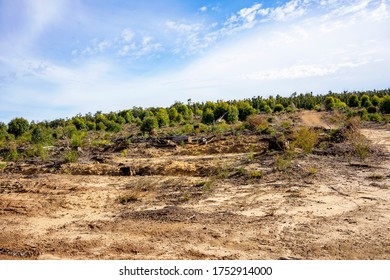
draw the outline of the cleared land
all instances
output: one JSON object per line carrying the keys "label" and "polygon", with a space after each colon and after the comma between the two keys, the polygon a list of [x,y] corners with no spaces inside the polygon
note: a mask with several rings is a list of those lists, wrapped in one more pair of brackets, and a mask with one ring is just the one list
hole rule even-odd
{"label": "cleared land", "polygon": [[[78,162],[60,165],[29,162],[9,163],[0,172],[0,259],[390,259],[390,130],[388,126],[375,127],[367,125],[359,131],[372,143],[369,155],[363,160],[348,156],[342,143],[330,145],[310,154],[296,152],[291,160],[285,158],[282,151],[267,151],[267,144],[262,134],[248,133],[222,135],[205,145],[180,145],[174,148],[158,148],[147,143],[129,143],[125,153],[102,150],[99,154],[83,151]],[[324,120],[324,114],[305,112],[290,118],[294,124],[329,129],[338,125]]]}

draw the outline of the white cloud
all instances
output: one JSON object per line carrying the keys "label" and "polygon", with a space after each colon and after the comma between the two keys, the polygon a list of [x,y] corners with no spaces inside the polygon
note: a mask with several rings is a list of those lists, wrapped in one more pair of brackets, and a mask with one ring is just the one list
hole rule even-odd
{"label": "white cloud", "polygon": [[132,41],[135,35],[130,29],[127,28],[123,30],[121,36],[124,41],[124,42],[128,43]]}
{"label": "white cloud", "polygon": [[207,6],[202,6],[199,10],[202,12],[206,12],[208,10]]}

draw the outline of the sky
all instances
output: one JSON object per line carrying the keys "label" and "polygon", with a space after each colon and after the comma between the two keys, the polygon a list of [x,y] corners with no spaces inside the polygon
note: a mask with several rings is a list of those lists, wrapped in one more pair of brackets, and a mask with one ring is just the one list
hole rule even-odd
{"label": "sky", "polygon": [[290,96],[293,92],[323,94],[329,92],[380,89],[390,89],[390,0],[290,0],[284,1],[150,0],[146,1],[132,0],[0,0],[0,121],[6,123],[16,117],[39,121],[71,117],[77,114],[117,111],[138,106],[145,107],[158,106],[167,107],[175,102],[228,100],[274,95]]}

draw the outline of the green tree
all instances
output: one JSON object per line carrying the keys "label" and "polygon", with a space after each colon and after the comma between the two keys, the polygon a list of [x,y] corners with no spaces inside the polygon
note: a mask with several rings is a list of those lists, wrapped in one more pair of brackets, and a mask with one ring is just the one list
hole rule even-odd
{"label": "green tree", "polygon": [[37,125],[32,129],[31,136],[31,142],[35,144],[46,144],[51,141],[50,140],[51,136],[48,130],[45,128],[39,125]]}
{"label": "green tree", "polygon": [[202,121],[202,123],[207,124],[212,124],[214,121],[214,113],[212,109],[210,108],[206,108],[204,112],[203,110]]}
{"label": "green tree", "polygon": [[168,126],[170,122],[170,118],[168,113],[166,109],[162,108],[159,108],[157,111],[156,115],[158,123],[160,127],[167,126]]}
{"label": "green tree", "polygon": [[333,97],[329,96],[328,95],[325,99],[325,106],[326,110],[330,111],[331,110],[334,108],[335,108],[335,99]]}
{"label": "green tree", "polygon": [[78,130],[82,130],[87,128],[87,127],[86,123],[84,119],[79,117],[75,117],[72,122],[76,127]]}
{"label": "green tree", "polygon": [[384,96],[380,106],[381,113],[382,112],[386,114],[389,114],[390,112],[390,96],[388,95],[386,96]]}
{"label": "green tree", "polygon": [[279,104],[276,104],[274,108],[274,112],[281,112],[285,110],[283,109],[285,109],[283,105],[278,103]]}
{"label": "green tree", "polygon": [[8,127],[8,131],[9,133],[14,135],[16,138],[20,137],[23,133],[27,132],[29,128],[29,123],[26,119],[22,118],[15,118],[9,122]]}
{"label": "green tree", "polygon": [[230,105],[228,109],[228,112],[225,118],[228,124],[229,123],[234,123],[238,121],[239,112],[237,106],[233,105]]}
{"label": "green tree", "polygon": [[381,97],[380,99],[377,95],[373,95],[375,96],[372,96],[371,101],[373,106],[380,106],[381,101]]}
{"label": "green tree", "polygon": [[367,94],[364,94],[361,98],[361,106],[365,108],[367,108],[371,106],[372,106],[372,104],[370,98]]}
{"label": "green tree", "polygon": [[158,121],[156,117],[146,117],[142,122],[141,126],[140,127],[141,131],[144,133],[148,132],[149,134],[153,129],[157,129],[158,127]]}
{"label": "green tree", "polygon": [[249,115],[256,114],[256,109],[254,109],[248,101],[238,101],[237,104],[235,104],[237,107],[239,112],[239,116],[238,116],[241,121],[245,121]]}
{"label": "green tree", "polygon": [[359,101],[359,99],[357,95],[355,94],[353,94],[349,97],[348,102],[348,106],[351,107],[358,107],[360,106]]}

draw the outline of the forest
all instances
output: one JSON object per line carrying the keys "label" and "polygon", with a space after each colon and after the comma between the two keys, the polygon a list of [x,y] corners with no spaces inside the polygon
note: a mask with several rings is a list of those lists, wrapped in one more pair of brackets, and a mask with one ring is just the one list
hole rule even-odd
{"label": "forest", "polygon": [[[81,147],[105,145],[111,142],[118,134],[135,133],[144,137],[157,135],[188,135],[198,133],[219,133],[233,129],[252,129],[247,117],[258,114],[281,114],[294,112],[298,110],[307,110],[328,111],[337,110],[343,113],[347,118],[358,117],[363,121],[390,122],[390,89],[366,91],[334,93],[329,91],[327,95],[315,95],[311,93],[302,94],[293,93],[289,98],[278,95],[265,98],[260,96],[240,100],[222,101],[192,102],[190,98],[186,104],[182,102],[176,102],[168,108],[156,107],[145,108],[139,107],[107,113],[99,111],[94,114],[90,113],[83,115],[79,114],[71,118],[37,122],[30,122],[22,117],[15,118],[6,124],[0,122],[0,156],[6,161],[15,161],[37,156],[43,159],[47,156],[47,147],[56,146],[67,146],[74,150]],[[276,133],[268,125],[254,127],[259,133],[270,134]],[[77,156],[73,150],[64,154],[65,161],[74,161]]]}

